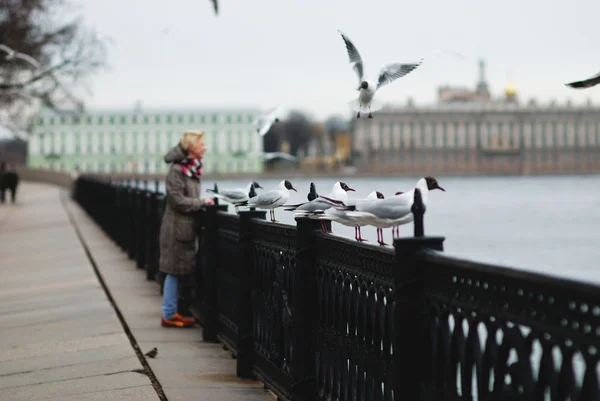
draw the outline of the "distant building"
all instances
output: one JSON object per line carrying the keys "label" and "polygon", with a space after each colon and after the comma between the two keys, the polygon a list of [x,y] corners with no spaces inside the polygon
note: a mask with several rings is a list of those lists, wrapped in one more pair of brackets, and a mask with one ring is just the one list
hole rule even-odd
{"label": "distant building", "polygon": [[301,168],[304,172],[319,171],[323,169],[336,169],[351,163],[351,138],[350,125],[347,119],[339,117],[333,117],[314,127],[315,136],[310,140],[299,154],[301,157]]}
{"label": "distant building", "polygon": [[206,131],[205,141],[207,148],[204,164],[204,173],[259,173],[263,171],[263,161],[261,155],[264,140],[254,132],[251,122],[260,111],[235,109],[199,110],[144,111],[139,107],[134,110],[93,111],[77,116],[61,115],[48,111],[42,111],[36,120],[29,140],[28,155],[28,165],[56,170],[109,173],[165,173],[169,167],[163,160],[164,154],[177,143],[182,133],[188,129],[202,129]]}
{"label": "distant building", "polygon": [[359,171],[420,173],[435,172],[458,174],[480,173],[485,174],[504,173],[508,174],[600,172],[600,108],[589,103],[575,107],[569,102],[560,106],[554,102],[547,105],[539,105],[533,98],[525,105],[520,104],[516,87],[512,83],[505,88],[504,96],[493,99],[485,80],[484,63],[480,61],[480,75],[474,91],[463,88],[444,87],[439,89],[438,105],[417,107],[411,102],[404,107],[386,107],[375,114],[373,119],[354,120],[352,145],[355,165]]}
{"label": "distant building", "polygon": [[491,96],[485,75],[485,64],[484,60],[480,60],[479,65],[479,79],[474,90],[464,87],[443,86],[438,88],[438,102],[441,104],[453,103],[480,102],[491,102]]}

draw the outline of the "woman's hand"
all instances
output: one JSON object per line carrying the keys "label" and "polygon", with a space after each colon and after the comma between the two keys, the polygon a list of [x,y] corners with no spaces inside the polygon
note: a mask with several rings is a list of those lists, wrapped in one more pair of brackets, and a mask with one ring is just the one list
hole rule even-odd
{"label": "woman's hand", "polygon": [[205,198],[203,199],[202,200],[203,204],[206,205],[214,205],[214,199],[212,198]]}

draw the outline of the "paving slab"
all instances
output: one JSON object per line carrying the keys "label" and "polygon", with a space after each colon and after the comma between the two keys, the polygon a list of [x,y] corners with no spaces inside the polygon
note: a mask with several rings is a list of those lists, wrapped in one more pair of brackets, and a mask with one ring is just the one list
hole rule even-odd
{"label": "paving slab", "polygon": [[[157,282],[146,281],[145,274],[102,231],[76,203],[69,199],[65,191],[50,185],[22,182],[18,204],[0,204],[0,401],[50,401],[161,400],[131,342],[143,352],[158,347],[158,357],[144,359],[161,386],[167,401],[222,401],[228,400],[271,401],[275,399],[272,393],[264,390],[261,382],[235,378],[235,359],[218,344],[203,342],[201,327],[180,330],[160,328],[161,298]],[[89,249],[91,256],[130,332],[126,332],[87,255],[81,239]]]}
{"label": "paving slab", "polygon": [[24,182],[20,186],[18,204],[0,204],[0,401],[71,400],[160,400],[147,375],[138,373],[143,367],[97,277],[60,199],[61,190],[54,186]]}
{"label": "paving slab", "polygon": [[[76,203],[69,201],[68,206],[102,276],[139,346],[144,353],[155,347],[159,350],[156,358],[146,358],[169,401],[180,400],[224,401],[237,400],[262,401],[273,401],[276,397],[269,391],[264,390],[262,382],[251,380],[242,380],[235,377],[236,361],[228,351],[223,350],[222,344],[202,342],[202,329],[198,326],[187,329],[162,328],[160,324],[162,299],[159,286],[155,281],[147,281],[143,270],[137,269],[134,262],[128,258]],[[122,257],[115,257],[115,252],[120,252]]]}

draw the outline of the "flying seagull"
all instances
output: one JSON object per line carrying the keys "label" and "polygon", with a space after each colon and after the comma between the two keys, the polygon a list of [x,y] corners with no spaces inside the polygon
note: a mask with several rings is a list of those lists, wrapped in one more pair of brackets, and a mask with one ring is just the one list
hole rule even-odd
{"label": "flying seagull", "polygon": [[387,64],[381,69],[376,83],[365,79],[364,74],[364,66],[362,58],[357,49],[347,36],[340,31],[338,31],[341,35],[345,43],[350,62],[358,77],[359,85],[357,89],[360,92],[358,98],[348,103],[357,112],[357,118],[360,118],[360,111],[369,111],[368,118],[373,118],[371,112],[381,109],[383,105],[378,102],[374,101],[374,96],[377,90],[383,86],[392,82],[408,74],[421,65],[423,59],[415,63],[408,63],[404,64],[398,63]]}
{"label": "flying seagull", "polygon": [[600,73],[597,74],[584,80],[576,81],[568,83],[565,84],[565,86],[578,89],[590,88],[600,83]]}
{"label": "flying seagull", "polygon": [[280,110],[277,106],[273,108],[258,116],[252,123],[255,127],[256,132],[261,136],[265,136],[269,131],[272,125],[279,122],[279,118]]}

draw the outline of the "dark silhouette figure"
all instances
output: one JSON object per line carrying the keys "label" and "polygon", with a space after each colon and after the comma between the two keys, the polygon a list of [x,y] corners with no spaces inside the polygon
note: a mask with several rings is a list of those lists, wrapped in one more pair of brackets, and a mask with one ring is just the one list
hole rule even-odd
{"label": "dark silhouette figure", "polygon": [[6,163],[2,162],[0,165],[0,203],[4,203],[5,199],[5,195],[7,188],[11,194],[11,199],[12,203],[15,203],[16,195],[16,191],[19,181],[19,176],[14,172],[6,170]]}

